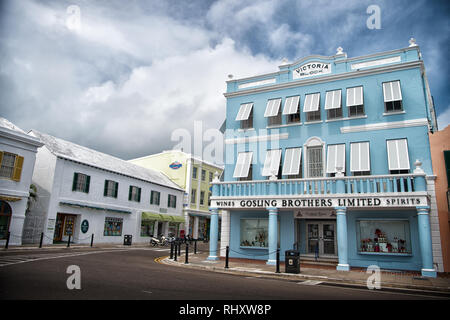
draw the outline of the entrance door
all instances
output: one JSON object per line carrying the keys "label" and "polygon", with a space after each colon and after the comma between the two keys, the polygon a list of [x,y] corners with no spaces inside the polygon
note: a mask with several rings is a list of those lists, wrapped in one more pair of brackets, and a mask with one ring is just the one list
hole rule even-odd
{"label": "entrance door", "polygon": [[307,254],[318,254],[319,256],[328,255],[336,255],[336,236],[335,234],[336,224],[334,221],[330,222],[315,221],[313,222],[308,222],[306,226],[307,232],[306,238]]}
{"label": "entrance door", "polygon": [[75,215],[61,214],[60,215],[58,212],[55,226],[54,241],[63,241],[67,240],[68,236],[71,235],[73,240],[75,221],[76,217]]}

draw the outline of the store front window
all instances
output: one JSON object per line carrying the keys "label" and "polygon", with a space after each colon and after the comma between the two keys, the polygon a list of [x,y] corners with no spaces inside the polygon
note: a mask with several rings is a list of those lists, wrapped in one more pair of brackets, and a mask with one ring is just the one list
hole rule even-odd
{"label": "store front window", "polygon": [[107,217],[105,218],[104,235],[105,236],[120,236],[122,235],[123,223],[123,218],[119,218]]}
{"label": "store front window", "polygon": [[168,236],[173,237],[178,237],[179,229],[179,223],[175,223],[171,222],[169,224],[168,232]]}
{"label": "store front window", "polygon": [[409,221],[405,220],[361,220],[357,222],[357,233],[360,253],[371,253],[394,254],[411,254],[410,228]]}
{"label": "store front window", "polygon": [[268,243],[268,219],[241,219],[240,242],[240,246],[245,247],[254,247],[267,248],[269,244]]}
{"label": "store front window", "polygon": [[153,220],[143,220],[141,223],[141,234],[140,232],[141,237],[148,237],[153,236],[154,230],[155,221]]}

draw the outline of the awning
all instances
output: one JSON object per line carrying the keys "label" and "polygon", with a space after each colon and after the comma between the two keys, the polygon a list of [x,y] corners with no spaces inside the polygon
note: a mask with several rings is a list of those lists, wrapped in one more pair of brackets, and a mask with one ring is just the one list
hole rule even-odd
{"label": "awning", "polygon": [[238,156],[233,176],[233,178],[240,178],[247,177],[249,172],[250,166],[251,165],[253,152],[243,152],[238,154]]}
{"label": "awning", "polygon": [[314,112],[318,110],[319,110],[320,102],[320,93],[316,93],[312,94],[307,94],[305,97],[304,107],[303,112]]}
{"label": "awning", "polygon": [[262,172],[262,176],[271,176],[272,174],[276,176],[278,175],[281,158],[282,150],[280,149],[277,149],[273,150],[268,150],[266,154],[266,157],[263,170]]}
{"label": "awning", "polygon": [[341,90],[332,90],[334,91],[329,91],[326,93],[325,110],[336,109],[341,107]]}
{"label": "awning", "polygon": [[343,173],[345,170],[345,144],[337,144],[335,145],[328,145],[327,166],[327,173],[336,173],[338,172],[337,168],[341,168]]}
{"label": "awning", "polygon": [[299,104],[300,96],[292,96],[294,97],[290,97],[286,98],[285,105],[284,104],[283,114],[286,115],[291,114],[295,114],[298,112],[298,108]]}
{"label": "awning", "polygon": [[370,171],[370,153],[369,142],[360,142],[356,143],[350,143],[351,148],[350,155],[351,155],[350,159],[351,165],[350,163],[350,168],[351,172],[359,172]]}
{"label": "awning", "polygon": [[253,103],[248,103],[244,104],[241,104],[241,105],[236,118],[235,120],[238,121],[246,120],[249,118],[253,105]]}
{"label": "awning", "polygon": [[363,105],[363,88],[362,86],[358,86],[360,87],[347,88],[347,107]]}
{"label": "awning", "polygon": [[408,149],[408,144],[406,139],[400,139],[396,140],[387,140],[387,146],[388,158],[389,170],[408,170],[410,169]]}
{"label": "awning", "polygon": [[161,221],[166,222],[183,223],[185,222],[184,218],[180,216],[178,216],[163,214],[148,212],[142,212],[142,221]]}
{"label": "awning", "polygon": [[402,100],[402,96],[400,86],[400,81],[394,81],[390,82],[387,82],[383,83],[383,87],[384,101],[387,102],[396,101],[400,101]]}
{"label": "awning", "polygon": [[73,203],[61,201],[59,204],[62,205],[80,208],[83,208],[95,210],[106,211],[118,213],[131,214],[131,211],[116,209],[103,207],[99,207],[77,203]]}
{"label": "awning", "polygon": [[277,116],[281,103],[281,98],[277,99],[268,100],[268,101],[265,112],[264,117],[270,117]]}
{"label": "awning", "polygon": [[285,152],[284,162],[283,167],[282,175],[295,175],[299,174],[300,169],[301,155],[301,148],[287,148]]}

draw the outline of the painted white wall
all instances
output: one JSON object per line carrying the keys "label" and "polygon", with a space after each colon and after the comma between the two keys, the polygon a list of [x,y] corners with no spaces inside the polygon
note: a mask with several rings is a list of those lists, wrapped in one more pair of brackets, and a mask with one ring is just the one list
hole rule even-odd
{"label": "painted white wall", "polygon": [[[36,164],[36,171],[32,182],[39,186],[38,191],[38,202],[43,202],[36,205],[35,215],[45,215],[46,222],[43,230],[45,234],[44,243],[49,244],[53,242],[54,226],[58,213],[72,214],[77,215],[74,230],[75,243],[89,243],[91,234],[94,233],[94,243],[122,243],[124,234],[131,234],[134,242],[144,242],[149,241],[149,237],[140,237],[141,213],[145,211],[160,212],[160,208],[167,209],[167,214],[182,216],[183,191],[174,189],[111,172],[94,167],[56,157],[44,148],[40,148],[44,151],[39,151]],[[105,217],[118,217],[123,218],[123,228],[121,236],[104,236]],[[73,178],[76,171],[90,176],[90,188],[89,193],[72,191]],[[103,196],[105,180],[112,180],[119,183],[117,198]],[[131,214],[61,205],[60,202],[68,202],[103,208],[131,211]],[[141,187],[141,202],[128,201],[129,185]],[[150,194],[152,190],[160,192],[160,205],[150,205]],[[176,208],[168,208],[168,194],[174,194],[177,198]],[[86,234],[81,232],[81,222],[86,219],[89,223],[89,229]]]}

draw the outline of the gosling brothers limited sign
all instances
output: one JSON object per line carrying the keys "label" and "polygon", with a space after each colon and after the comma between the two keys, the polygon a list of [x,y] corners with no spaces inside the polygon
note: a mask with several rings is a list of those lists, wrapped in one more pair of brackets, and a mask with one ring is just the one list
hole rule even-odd
{"label": "gosling brothers limited sign", "polygon": [[305,64],[304,64],[297,68],[293,70],[293,79],[299,79],[317,75],[330,74],[331,72],[331,64],[329,63],[317,62],[309,62]]}
{"label": "gosling brothers limited sign", "polygon": [[424,206],[428,204],[427,197],[425,196],[399,196],[395,197],[365,197],[343,198],[324,198],[302,199],[266,199],[212,200],[211,203],[211,207],[222,208],[265,208],[269,207],[284,208],[323,208],[346,207],[364,208],[397,207],[407,207]]}

